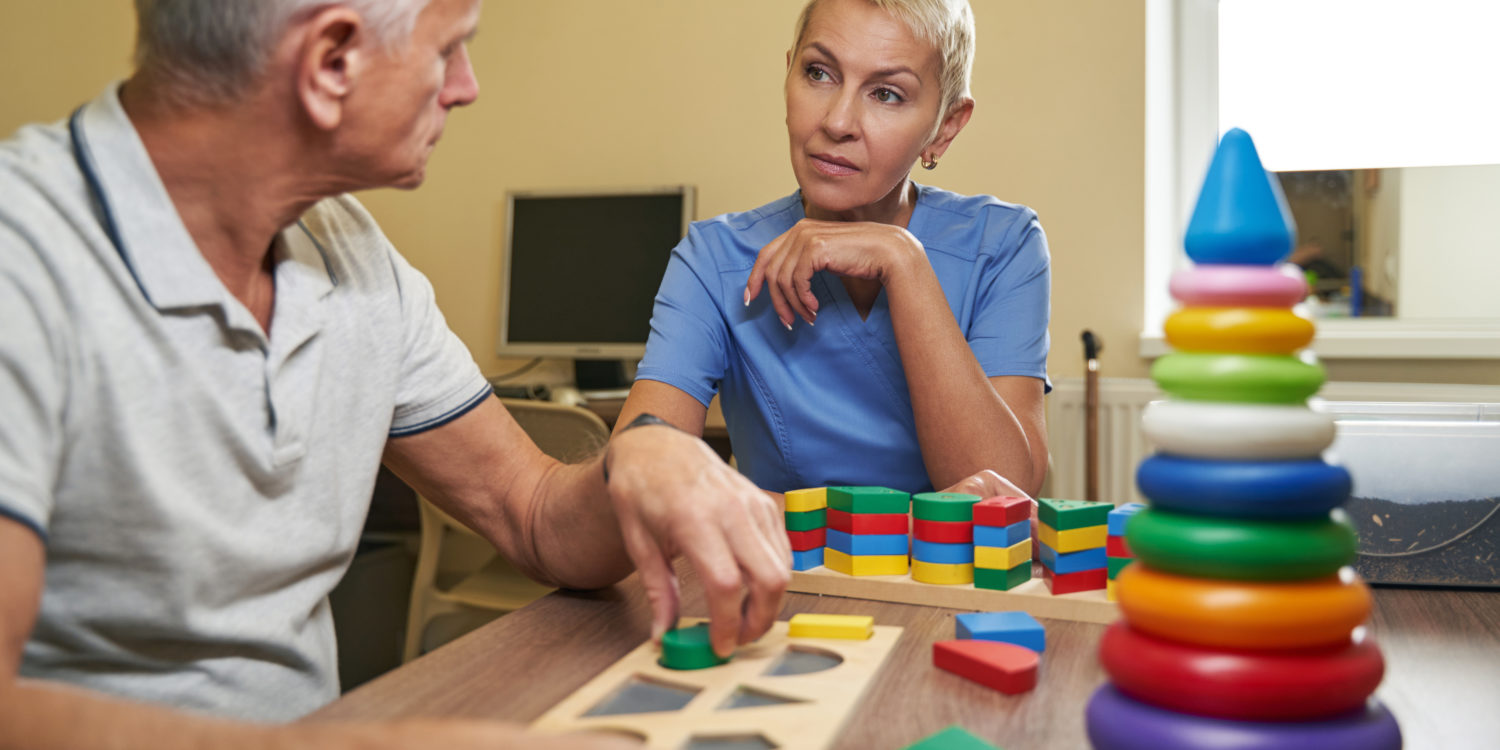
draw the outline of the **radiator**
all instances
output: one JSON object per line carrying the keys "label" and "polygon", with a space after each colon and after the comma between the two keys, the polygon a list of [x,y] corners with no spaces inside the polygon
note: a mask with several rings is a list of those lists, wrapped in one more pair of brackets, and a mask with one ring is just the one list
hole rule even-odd
{"label": "radiator", "polygon": [[[1164,397],[1153,381],[1147,379],[1101,378],[1099,382],[1098,434],[1099,438],[1099,500],[1120,503],[1143,500],[1134,483],[1136,465],[1153,451],[1139,427],[1141,414],[1148,402]],[[1050,468],[1043,496],[1083,500],[1086,480],[1084,379],[1076,378],[1056,381],[1046,406],[1049,438]],[[1318,397],[1331,401],[1500,403],[1500,386],[1336,382],[1325,384]]]}

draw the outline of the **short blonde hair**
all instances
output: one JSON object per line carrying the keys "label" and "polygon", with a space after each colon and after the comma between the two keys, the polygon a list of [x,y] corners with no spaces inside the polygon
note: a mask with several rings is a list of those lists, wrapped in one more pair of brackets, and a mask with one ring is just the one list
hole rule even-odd
{"label": "short blonde hair", "polygon": [[[975,32],[972,11],[968,0],[865,0],[872,5],[897,17],[918,37],[935,48],[940,54],[940,83],[942,98],[940,112],[946,115],[954,105],[969,94],[975,46]],[[800,47],[813,11],[821,0],[809,0],[799,16],[794,34],[793,53]]]}

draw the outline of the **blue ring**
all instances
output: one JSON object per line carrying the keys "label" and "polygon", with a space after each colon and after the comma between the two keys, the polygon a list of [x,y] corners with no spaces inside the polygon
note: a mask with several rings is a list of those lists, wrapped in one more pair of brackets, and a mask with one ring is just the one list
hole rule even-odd
{"label": "blue ring", "polygon": [[1310,518],[1321,517],[1348,500],[1353,482],[1347,470],[1318,459],[1275,461],[1244,461],[1197,459],[1157,453],[1143,461],[1137,471],[1137,485],[1154,506],[1187,513],[1225,517],[1262,518]]}
{"label": "blue ring", "polygon": [[912,545],[912,555],[915,560],[929,563],[948,564],[972,564],[974,560],[974,545],[965,543],[948,543],[932,542],[914,538]]}
{"label": "blue ring", "polygon": [[1095,692],[1086,707],[1086,727],[1091,746],[1096,750],[1197,750],[1201,748],[1233,748],[1237,750],[1324,750],[1332,748],[1359,748],[1363,750],[1400,750],[1402,743],[1400,728],[1391,712],[1378,701],[1372,700],[1362,709],[1314,721],[1276,722],[1230,720],[1178,713],[1126,697],[1107,682]]}

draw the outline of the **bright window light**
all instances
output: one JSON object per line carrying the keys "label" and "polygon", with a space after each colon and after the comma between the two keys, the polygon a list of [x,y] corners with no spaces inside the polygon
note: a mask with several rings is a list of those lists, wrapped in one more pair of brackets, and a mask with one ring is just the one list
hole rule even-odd
{"label": "bright window light", "polygon": [[1495,40],[1500,24],[1500,1],[1482,0],[1221,0],[1219,7],[1219,128],[1242,127],[1253,135],[1266,167],[1274,171],[1500,164],[1500,95],[1495,84],[1500,75],[1500,46]]}

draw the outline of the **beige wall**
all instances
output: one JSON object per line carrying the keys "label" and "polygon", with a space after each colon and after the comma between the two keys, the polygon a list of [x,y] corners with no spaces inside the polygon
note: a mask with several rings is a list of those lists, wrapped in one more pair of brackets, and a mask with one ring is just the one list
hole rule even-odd
{"label": "beige wall", "polygon": [[[455,115],[429,169],[428,183],[417,192],[380,191],[363,196],[397,246],[431,277],[448,320],[489,374],[520,364],[495,358],[500,272],[501,201],[506,190],[692,183],[699,188],[699,218],[762,204],[795,189],[787,161],[780,89],[791,25],[802,0],[511,1],[489,0],[472,53],[483,91],[478,104]],[[1135,354],[1142,313],[1144,2],[1112,0],[980,0],[974,3],[980,35],[973,90],[978,103],[974,119],[935,171],[917,177],[963,193],[989,193],[1036,208],[1051,241],[1054,275],[1052,376],[1075,377],[1083,372],[1079,331],[1090,327],[1106,341],[1103,371],[1113,377],[1143,377],[1148,365]],[[57,118],[126,71],[133,26],[125,0],[7,2],[0,10],[0,133],[27,121]],[[1500,383],[1494,367],[1353,362],[1332,367],[1337,378]]]}

